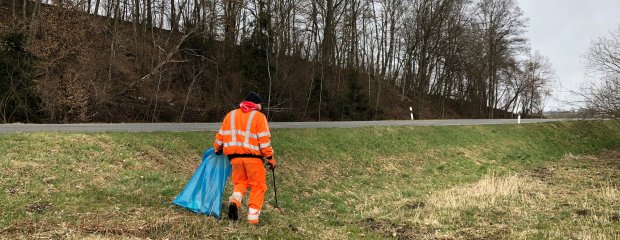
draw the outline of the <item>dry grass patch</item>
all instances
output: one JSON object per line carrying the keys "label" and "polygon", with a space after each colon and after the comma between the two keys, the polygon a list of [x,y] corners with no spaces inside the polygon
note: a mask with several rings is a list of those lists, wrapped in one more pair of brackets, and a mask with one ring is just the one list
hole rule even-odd
{"label": "dry grass patch", "polygon": [[541,192],[545,186],[538,181],[521,176],[514,175],[501,177],[492,174],[485,177],[475,184],[455,187],[433,194],[428,197],[428,206],[440,209],[459,209],[475,207],[476,208],[485,209],[495,205],[499,202],[506,200],[516,201],[520,203],[527,204],[537,200],[536,195],[528,194],[534,192]]}
{"label": "dry grass patch", "polygon": [[620,202],[617,200],[620,200],[620,191],[618,190],[618,186],[612,184],[608,182],[608,183],[603,184],[599,189],[600,193],[594,194],[602,201],[616,203],[617,201],[619,208],[620,206]]}
{"label": "dry grass patch", "polygon": [[360,196],[355,208],[361,220],[356,223],[384,236],[402,239],[565,239],[618,239],[620,235],[620,172],[617,167],[619,149],[605,151],[599,154],[578,156],[568,155],[558,160],[526,169],[522,172],[500,175],[492,173],[473,183],[452,186],[446,189],[430,192],[422,198],[408,198],[395,188],[388,188]]}
{"label": "dry grass patch", "polygon": [[[168,156],[162,151],[152,146],[146,146],[141,146],[134,156],[135,160],[139,162],[140,164],[134,166],[133,169],[140,170],[147,168],[150,169],[161,170],[166,167],[167,163],[173,159],[168,159],[172,156]],[[180,163],[183,161],[174,161]],[[173,160],[178,160],[177,158]]]}
{"label": "dry grass patch", "polygon": [[[595,155],[579,156],[567,156],[560,160],[540,167],[532,168],[530,172],[504,176],[488,175],[476,183],[457,186],[428,195],[424,208],[411,211],[409,216],[402,216],[398,219],[409,219],[410,225],[426,229],[445,229],[441,231],[452,238],[461,239],[496,237],[517,239],[538,238],[563,239],[567,238],[584,239],[617,239],[620,235],[620,194],[617,183],[620,178],[620,174],[613,163],[617,162],[619,149]],[[432,233],[429,237],[438,237]]]}

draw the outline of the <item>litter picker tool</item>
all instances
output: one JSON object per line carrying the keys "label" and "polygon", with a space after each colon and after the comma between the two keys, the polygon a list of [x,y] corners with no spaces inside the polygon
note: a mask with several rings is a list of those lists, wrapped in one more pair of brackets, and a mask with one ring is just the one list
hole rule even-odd
{"label": "litter picker tool", "polygon": [[275,202],[275,209],[282,213],[284,211],[279,207],[278,203],[277,194],[276,180],[275,173],[275,169],[272,168],[272,174],[274,190]]}

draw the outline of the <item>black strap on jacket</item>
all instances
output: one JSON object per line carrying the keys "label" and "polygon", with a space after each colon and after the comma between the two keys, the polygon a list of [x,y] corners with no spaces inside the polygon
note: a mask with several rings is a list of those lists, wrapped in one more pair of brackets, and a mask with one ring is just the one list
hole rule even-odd
{"label": "black strap on jacket", "polygon": [[264,158],[261,156],[250,154],[231,154],[226,156],[231,160],[235,158],[257,158],[262,160]]}

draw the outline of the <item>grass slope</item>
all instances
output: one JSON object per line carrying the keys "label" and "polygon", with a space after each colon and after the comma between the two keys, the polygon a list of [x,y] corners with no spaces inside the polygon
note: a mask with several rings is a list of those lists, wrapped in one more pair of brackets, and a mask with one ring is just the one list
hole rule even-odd
{"label": "grass slope", "polygon": [[[285,209],[283,213],[274,211],[273,189],[268,190],[260,228],[248,226],[242,221],[236,223],[192,214],[171,204],[199,164],[201,152],[212,142],[214,133],[102,133],[90,134],[68,133],[25,133],[0,136],[0,222],[0,238],[70,238],[105,239],[150,238],[162,239],[215,238],[267,239],[420,238],[464,239],[485,238],[619,238],[620,232],[620,121],[569,121],[543,124],[421,127],[376,127],[353,129],[310,129],[274,130],[272,139],[280,165],[277,171],[279,205]],[[267,186],[272,187],[270,174]],[[229,183],[226,195],[232,190]]]}

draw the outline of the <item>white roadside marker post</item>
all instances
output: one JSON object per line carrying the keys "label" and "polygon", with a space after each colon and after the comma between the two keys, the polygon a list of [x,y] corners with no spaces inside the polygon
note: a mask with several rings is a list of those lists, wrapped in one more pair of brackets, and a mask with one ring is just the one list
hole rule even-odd
{"label": "white roadside marker post", "polygon": [[520,124],[521,123],[521,119],[520,102],[520,96],[517,96],[517,100],[515,104],[515,107],[513,109],[513,114],[517,114],[518,116],[518,122],[516,123]]}
{"label": "white roadside marker post", "polygon": [[411,120],[414,120],[413,114],[412,110],[413,111],[411,106],[409,107],[410,111],[410,114]]}

